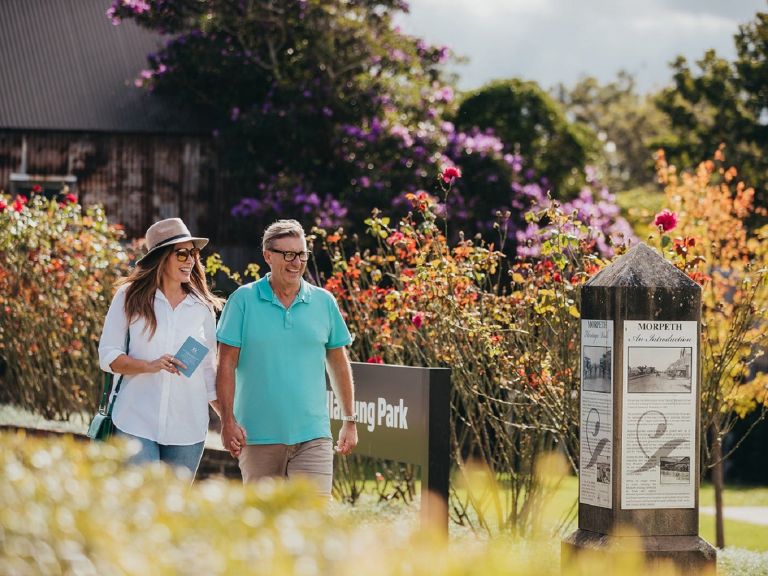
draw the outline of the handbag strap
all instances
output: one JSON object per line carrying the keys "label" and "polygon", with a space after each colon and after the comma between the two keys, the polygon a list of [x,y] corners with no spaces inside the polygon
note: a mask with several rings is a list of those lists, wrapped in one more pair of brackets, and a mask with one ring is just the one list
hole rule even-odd
{"label": "handbag strap", "polygon": [[109,372],[104,372],[104,381],[102,393],[99,404],[99,412],[104,412],[107,406],[109,396],[112,386],[113,378],[113,374]]}
{"label": "handbag strap", "polygon": [[[106,407],[106,414],[111,418],[112,413],[117,396],[120,390],[124,376],[122,373],[120,376],[117,383],[112,400],[107,407],[108,398],[111,390],[114,377],[114,373],[105,372],[105,379],[103,391],[98,411],[103,412]],[[125,353],[128,354],[130,341],[130,332],[128,328],[126,335]]]}

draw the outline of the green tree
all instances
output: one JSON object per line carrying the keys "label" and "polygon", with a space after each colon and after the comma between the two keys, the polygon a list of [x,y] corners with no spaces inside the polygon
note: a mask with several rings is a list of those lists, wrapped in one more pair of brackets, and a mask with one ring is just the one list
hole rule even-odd
{"label": "green tree", "polygon": [[653,95],[641,95],[637,92],[634,76],[622,70],[615,80],[603,85],[595,77],[586,77],[570,88],[561,84],[555,88],[554,95],[565,108],[569,117],[576,122],[589,126],[599,139],[601,151],[595,165],[600,169],[602,178],[611,190],[618,191],[653,185],[654,155],[654,143],[667,134],[669,122],[666,117],[655,105]]}
{"label": "green tree", "polygon": [[528,159],[537,173],[547,177],[554,192],[559,195],[574,189],[583,181],[581,175],[585,164],[594,157],[597,147],[596,137],[588,127],[568,120],[561,106],[535,82],[515,79],[492,82],[481,88],[465,95],[459,106],[455,121],[457,130],[466,131],[476,127],[482,130],[491,129],[506,144]]}
{"label": "green tree", "polygon": [[729,159],[740,168],[743,179],[755,187],[759,205],[764,204],[768,187],[768,158],[764,152],[768,142],[768,13],[758,13],[753,21],[741,26],[735,36],[736,60],[732,62],[718,56],[714,50],[707,51],[702,59],[696,62],[696,69],[692,68],[684,57],[680,56],[671,64],[674,71],[674,84],[661,92],[656,101],[658,106],[669,118],[673,131],[672,135],[656,143],[665,149],[669,160],[679,166],[691,166],[708,157],[722,142],[726,144]]}

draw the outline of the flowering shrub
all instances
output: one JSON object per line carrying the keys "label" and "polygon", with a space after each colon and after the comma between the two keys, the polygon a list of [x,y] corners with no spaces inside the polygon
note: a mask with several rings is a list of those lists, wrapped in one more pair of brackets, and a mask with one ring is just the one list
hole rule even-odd
{"label": "flowering shrub", "polygon": [[[616,254],[616,247],[634,243],[637,239],[629,223],[622,217],[614,195],[597,179],[594,170],[586,169],[586,182],[576,197],[562,202],[556,201],[544,194],[539,185],[534,184],[524,187],[523,191],[531,200],[531,210],[534,212],[549,209],[553,204],[560,204],[559,210],[567,214],[574,214],[575,220],[582,224],[587,235],[594,240],[594,248],[601,256],[610,258]],[[517,243],[517,256],[534,257],[539,255],[542,241],[546,239],[549,234],[547,223],[542,226],[528,217],[526,227],[515,231]]]}
{"label": "flowering shrub", "polygon": [[94,409],[100,387],[97,348],[103,320],[112,296],[112,284],[128,266],[128,256],[120,241],[123,231],[108,223],[100,207],[83,209],[70,194],[60,203],[35,195],[30,199],[20,196],[11,202],[0,195],[0,380],[2,384],[1,401],[17,404],[50,418],[65,418],[73,413]]}
{"label": "flowering shrub", "polygon": [[704,452],[709,466],[721,461],[721,455],[713,454],[713,448],[733,426],[737,417],[742,417],[757,408],[768,409],[768,374],[755,369],[768,343],[768,285],[768,225],[751,231],[747,224],[755,215],[765,216],[765,210],[754,205],[754,189],[737,179],[737,170],[725,164],[724,148],[720,147],[713,159],[700,164],[694,173],[678,173],[674,166],[668,165],[663,152],[657,154],[657,175],[663,185],[670,208],[657,215],[654,222],[659,228],[662,249],[666,256],[702,286],[702,428],[711,433],[703,435]]}
{"label": "flowering shrub", "polygon": [[[365,223],[377,244],[375,249],[347,251],[348,239],[340,229],[334,232],[316,229],[315,249],[330,258],[333,267],[323,284],[336,296],[355,337],[351,352],[360,361],[423,366],[447,366],[452,368],[452,457],[461,475],[475,458],[488,464],[505,489],[490,511],[486,494],[453,489],[451,511],[456,522],[476,523],[485,530],[501,529],[523,534],[531,528],[540,500],[534,469],[541,453],[561,445],[575,467],[578,414],[578,287],[605,263],[595,253],[596,244],[588,228],[554,204],[537,216],[549,222],[538,261],[509,261],[493,244],[461,237],[455,244],[449,243],[437,217],[440,208],[436,198],[422,191],[406,195],[418,216],[409,215],[396,224],[376,210]],[[451,187],[441,178],[448,194]]]}

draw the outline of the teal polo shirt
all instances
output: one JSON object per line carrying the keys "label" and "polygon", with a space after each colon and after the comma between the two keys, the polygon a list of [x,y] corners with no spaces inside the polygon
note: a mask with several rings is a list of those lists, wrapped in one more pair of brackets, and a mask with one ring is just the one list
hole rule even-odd
{"label": "teal polo shirt", "polygon": [[327,404],[325,371],[327,350],[349,345],[352,339],[334,297],[327,291],[301,280],[301,288],[294,302],[287,310],[270,287],[269,274],[260,280],[240,287],[229,298],[223,310],[217,330],[217,341],[241,349],[236,370],[236,385],[234,399],[234,416],[246,430],[247,444],[295,444],[318,438],[331,437]]}

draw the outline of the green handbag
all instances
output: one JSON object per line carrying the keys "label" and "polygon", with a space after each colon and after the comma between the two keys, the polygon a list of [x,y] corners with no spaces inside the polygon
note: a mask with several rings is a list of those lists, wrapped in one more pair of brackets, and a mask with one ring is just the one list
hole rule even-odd
{"label": "green handbag", "polygon": [[[120,374],[111,403],[109,398],[114,378],[114,374],[105,372],[103,389],[98,411],[93,418],[88,428],[87,435],[92,441],[104,441],[109,440],[114,433],[115,427],[112,420],[112,411],[123,380],[123,375]],[[127,353],[131,334],[127,333],[126,338],[126,355]]]}

